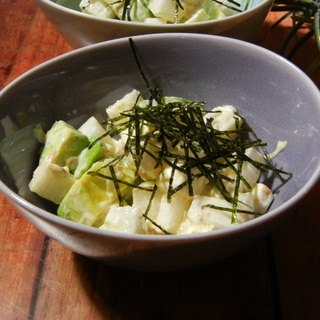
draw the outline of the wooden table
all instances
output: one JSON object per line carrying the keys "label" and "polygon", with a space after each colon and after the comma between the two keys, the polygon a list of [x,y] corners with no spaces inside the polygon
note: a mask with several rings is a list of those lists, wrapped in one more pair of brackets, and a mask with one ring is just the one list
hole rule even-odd
{"label": "wooden table", "polygon": [[[27,221],[0,194],[0,319],[8,320],[81,319],[89,320],[110,319],[245,319],[320,319],[320,202],[320,181],[296,209],[290,219],[270,235],[258,241],[251,247],[225,260],[192,270],[166,273],[149,273],[120,270],[72,253],[54,240],[49,239]],[[72,49],[51,26],[32,0],[0,0],[0,89],[25,71],[42,62]],[[255,37],[254,42],[277,52],[290,28],[286,23],[271,31],[272,24],[280,15],[271,12]],[[294,61],[300,66],[305,68],[316,51],[314,42],[310,41]],[[319,71],[311,77],[320,86]]]}

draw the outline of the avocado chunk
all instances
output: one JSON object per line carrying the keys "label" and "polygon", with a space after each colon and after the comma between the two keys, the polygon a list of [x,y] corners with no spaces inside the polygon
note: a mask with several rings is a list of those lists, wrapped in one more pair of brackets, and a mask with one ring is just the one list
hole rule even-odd
{"label": "avocado chunk", "polygon": [[68,166],[71,171],[75,169],[77,161],[74,163],[73,159],[79,155],[83,149],[89,145],[89,141],[88,137],[64,121],[60,120],[55,122],[49,131],[47,132],[45,144],[40,157],[40,163],[43,161],[48,161],[56,164],[62,167]]}
{"label": "avocado chunk", "polygon": [[[112,184],[111,181],[94,174],[86,173],[72,185],[69,191],[63,199],[58,208],[58,215],[69,220],[92,226],[98,226],[102,224],[111,205],[117,201],[117,197],[116,193],[110,184]],[[102,174],[109,175],[108,168],[103,168],[103,161],[99,161],[94,163],[90,170],[91,171],[98,171]]]}
{"label": "avocado chunk", "polygon": [[[124,204],[128,203],[132,190],[135,178],[135,169],[132,165],[132,159],[127,159],[117,160],[114,166],[110,164],[116,159],[105,159],[93,163],[87,172],[77,179],[61,202],[58,208],[58,215],[69,220],[87,225],[98,227],[102,225],[108,213],[111,206],[119,203],[121,197]],[[112,175],[110,169],[113,166],[115,177]]]}
{"label": "avocado chunk", "polygon": [[90,147],[83,149],[78,158],[78,164],[76,169],[75,170],[74,175],[76,179],[78,179],[90,168],[93,163],[99,160],[103,157],[104,153],[104,149],[103,144],[104,143],[98,142],[96,143],[95,143]]}

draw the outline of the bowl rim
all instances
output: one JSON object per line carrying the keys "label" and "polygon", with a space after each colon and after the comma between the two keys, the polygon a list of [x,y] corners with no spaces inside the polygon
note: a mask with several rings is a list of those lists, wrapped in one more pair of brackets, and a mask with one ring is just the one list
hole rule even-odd
{"label": "bowl rim", "polygon": [[[135,241],[166,242],[182,242],[224,237],[226,235],[245,234],[246,230],[263,226],[265,222],[271,221],[284,212],[288,211],[308,194],[320,178],[320,162],[316,169],[300,190],[284,203],[278,207],[257,218],[247,221],[244,223],[228,227],[227,228],[203,233],[171,235],[159,235],[123,233],[116,231],[101,229],[85,225],[62,218],[53,213],[38,207],[15,192],[7,186],[4,182],[0,180],[0,192],[13,203],[32,213],[44,220],[81,232],[87,233],[98,236],[115,238],[125,240]],[[275,58],[281,63],[286,65],[300,75],[319,96],[320,102],[320,91],[312,80],[298,67],[283,57],[269,50],[252,43],[236,39],[214,35],[187,33],[160,33],[156,34],[151,34],[132,36],[132,38],[141,39],[147,41],[153,41],[158,38],[175,38],[177,37],[194,41],[197,39],[205,39],[208,41],[217,41],[236,44],[267,55]],[[0,92],[0,99],[16,86],[25,81],[35,73],[48,67],[61,60],[69,59],[76,55],[80,56],[93,50],[100,50],[115,45],[122,45],[128,41],[128,37],[101,42],[76,49],[46,61],[32,68],[19,76],[3,88]],[[320,105],[316,106],[320,109]]]}
{"label": "bowl rim", "polygon": [[148,24],[143,22],[127,21],[115,19],[99,17],[69,8],[57,3],[52,0],[34,0],[38,3],[44,3],[52,8],[52,9],[74,15],[78,18],[93,21],[97,21],[107,23],[113,23],[120,26],[130,26],[146,28],[150,27],[155,30],[155,33],[158,29],[163,30],[164,28],[168,28],[168,30],[182,28],[185,26],[185,28],[190,28],[198,26],[203,26],[201,27],[210,26],[216,24],[222,21],[226,21],[233,20],[237,17],[242,17],[248,14],[253,14],[257,11],[259,11],[261,7],[267,6],[271,7],[273,0],[262,0],[261,2],[245,11],[229,16],[218,19],[204,21],[194,22],[186,24]]}

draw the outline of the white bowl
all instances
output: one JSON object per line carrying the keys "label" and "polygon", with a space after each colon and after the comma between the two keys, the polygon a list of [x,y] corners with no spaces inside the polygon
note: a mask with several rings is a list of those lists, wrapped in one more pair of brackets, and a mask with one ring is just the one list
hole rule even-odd
{"label": "white bowl", "polygon": [[[74,47],[80,47],[99,42],[112,39],[137,35],[155,33],[173,32],[200,33],[220,35],[246,40],[250,39],[261,25],[272,5],[272,0],[251,0],[248,10],[222,19],[196,23],[168,25],[152,25],[144,23],[132,22],[109,19],[104,19],[81,12],[78,8],[80,0],[36,0],[39,6],[51,22],[68,42]],[[239,3],[245,3],[247,0],[240,0]]]}
{"label": "white bowl", "polygon": [[[39,145],[35,144],[33,148],[18,144],[8,149],[18,148],[18,155],[24,160],[18,183],[25,196],[18,195],[17,189],[2,157],[2,164],[0,189],[23,214],[29,220],[43,232],[79,254],[106,261],[108,264],[128,268],[148,270],[165,270],[192,267],[225,257],[251,244],[258,238],[267,234],[281,222],[286,220],[297,202],[313,187],[319,177],[320,169],[320,135],[319,131],[320,115],[320,94],[318,89],[306,75],[288,61],[275,54],[257,46],[241,41],[224,37],[190,34],[160,34],[133,37],[142,60],[153,80],[168,95],[176,95],[199,101],[205,101],[212,106],[227,104],[234,105],[254,129],[259,137],[267,142],[271,151],[279,140],[288,140],[288,146],[276,159],[276,163],[285,170],[293,172],[293,178],[280,189],[268,213],[251,221],[225,229],[201,234],[163,236],[126,234],[98,229],[71,222],[57,216],[54,208],[44,201],[28,193],[28,184],[37,161]],[[58,119],[66,120],[79,116],[88,117],[102,107],[99,103],[103,97],[105,105],[128,92],[128,88],[145,89],[132,56],[128,40],[124,38],[85,47],[51,60],[26,73],[6,87],[0,94],[0,124],[9,117],[20,130],[41,118],[51,124]],[[0,126],[0,141],[7,135]],[[8,157],[13,164],[16,159]],[[32,134],[30,139],[34,142]]]}

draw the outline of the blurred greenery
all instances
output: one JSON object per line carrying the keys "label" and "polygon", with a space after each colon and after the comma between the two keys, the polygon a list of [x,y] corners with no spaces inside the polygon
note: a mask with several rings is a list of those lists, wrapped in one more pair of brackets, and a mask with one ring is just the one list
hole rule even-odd
{"label": "blurred greenery", "polygon": [[[282,46],[280,53],[290,59],[300,50],[303,50],[303,44],[311,38],[314,38],[317,47],[319,51],[319,53],[311,63],[306,71],[307,74],[312,74],[320,65],[320,4],[320,0],[274,0],[274,2],[271,11],[284,12],[283,16],[273,25],[273,28],[277,27],[284,19],[292,19],[292,29]],[[298,37],[298,31],[303,28],[309,30],[300,37]]]}

